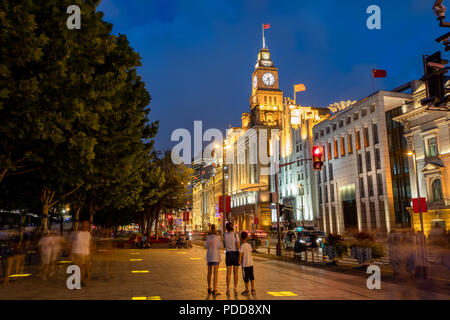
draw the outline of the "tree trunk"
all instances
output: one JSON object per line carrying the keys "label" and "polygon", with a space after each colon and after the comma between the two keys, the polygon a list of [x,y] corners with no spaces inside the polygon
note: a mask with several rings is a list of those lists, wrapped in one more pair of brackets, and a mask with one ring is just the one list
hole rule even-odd
{"label": "tree trunk", "polygon": [[89,207],[89,215],[90,213],[89,219],[90,227],[91,233],[92,231],[93,225],[94,215],[97,210],[97,208],[93,202],[94,201],[91,201]]}
{"label": "tree trunk", "polygon": [[42,220],[41,227],[42,233],[47,233],[48,231],[48,220],[49,206],[46,204],[45,203],[42,207]]}
{"label": "tree trunk", "polygon": [[155,233],[155,239],[158,240],[158,231],[159,223],[158,225],[159,216],[159,212],[156,213],[156,218]]}
{"label": "tree trunk", "polygon": [[81,206],[76,206],[75,209],[74,214],[74,218],[73,227],[74,231],[78,231],[79,229],[79,215],[81,210]]}
{"label": "tree trunk", "polygon": [[62,213],[61,212],[60,219],[60,236],[63,236],[64,226],[63,228],[64,221],[64,217]]}
{"label": "tree trunk", "polygon": [[40,201],[41,199],[42,209],[42,222],[41,229],[42,233],[47,233],[48,231],[48,217],[49,211],[53,204],[55,203],[52,204],[53,199],[55,195],[55,191],[45,188],[43,188],[41,192]]}
{"label": "tree trunk", "polygon": [[5,176],[7,171],[7,170],[6,168],[5,168],[1,170],[0,173],[0,183]]}

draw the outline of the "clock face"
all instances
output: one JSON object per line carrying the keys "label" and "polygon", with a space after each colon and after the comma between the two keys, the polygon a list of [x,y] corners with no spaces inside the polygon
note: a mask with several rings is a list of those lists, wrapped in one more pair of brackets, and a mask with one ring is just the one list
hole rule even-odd
{"label": "clock face", "polygon": [[264,54],[263,52],[263,59],[268,60],[269,58],[269,53],[265,52]]}
{"label": "clock face", "polygon": [[275,78],[272,73],[265,73],[262,78],[263,83],[269,86],[272,86],[275,82]]}
{"label": "clock face", "polygon": [[257,84],[257,76],[255,75],[253,79],[253,87],[256,88]]}

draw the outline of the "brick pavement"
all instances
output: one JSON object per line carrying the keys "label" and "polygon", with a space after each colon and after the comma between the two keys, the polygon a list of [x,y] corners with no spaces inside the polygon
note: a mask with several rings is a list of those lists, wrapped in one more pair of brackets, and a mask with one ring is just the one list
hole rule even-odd
{"label": "brick pavement", "polygon": [[[150,249],[115,249],[111,259],[111,270],[108,281],[97,277],[102,274],[98,261],[93,262],[93,278],[80,290],[67,290],[66,283],[65,264],[60,265],[57,274],[47,281],[40,280],[35,267],[28,267],[28,271],[32,273],[31,277],[12,279],[9,285],[0,284],[0,299],[121,299],[125,300],[147,298],[167,300],[174,299],[196,299],[200,300],[211,299],[242,299],[246,300],[261,299],[284,299],[288,300],[307,299],[450,299],[448,295],[417,289],[416,284],[407,286],[381,281],[382,290],[369,290],[366,286],[366,279],[360,276],[345,274],[307,266],[294,264],[268,258],[255,256],[256,296],[245,297],[240,294],[244,286],[241,275],[239,279],[239,294],[226,297],[225,271],[219,271],[219,291],[223,294],[217,297],[207,296],[205,249],[196,246],[191,249],[178,249],[157,248]],[[426,288],[430,283],[421,283],[421,288]],[[220,267],[224,269],[224,256]],[[130,261],[130,259],[142,259],[142,261]],[[150,272],[133,273],[133,271],[146,271]]]}

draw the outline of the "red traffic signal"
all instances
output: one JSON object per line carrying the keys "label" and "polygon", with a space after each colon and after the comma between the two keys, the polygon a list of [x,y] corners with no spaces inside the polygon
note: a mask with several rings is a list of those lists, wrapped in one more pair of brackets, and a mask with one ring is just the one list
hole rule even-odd
{"label": "red traffic signal", "polygon": [[312,151],[313,169],[316,170],[321,170],[321,169],[323,165],[323,147],[321,146],[313,146]]}

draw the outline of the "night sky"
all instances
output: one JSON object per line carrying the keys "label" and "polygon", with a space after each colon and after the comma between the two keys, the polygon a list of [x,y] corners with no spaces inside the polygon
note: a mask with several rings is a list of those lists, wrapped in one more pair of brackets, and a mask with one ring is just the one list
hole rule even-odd
{"label": "night sky", "polygon": [[[170,149],[175,143],[170,141],[171,132],[177,128],[185,128],[193,132],[193,120],[203,120],[203,128],[218,128],[224,130],[228,125],[239,126],[241,113],[249,110],[249,99],[251,92],[251,76],[259,50],[262,46],[261,33],[261,23],[270,23],[271,27],[266,33],[266,40],[275,64],[279,69],[280,86],[285,95],[292,97],[293,83],[305,83],[308,91],[297,94],[297,103],[322,107],[341,100],[358,100],[372,93],[371,67],[387,70],[388,78],[375,80],[375,89],[392,89],[410,80],[419,78],[423,75],[422,54],[431,54],[444,48],[434,40],[449,30],[440,27],[431,9],[434,0],[399,0],[281,1],[259,0],[255,1],[231,0],[103,0],[98,9],[105,14],[104,20],[114,24],[114,33],[125,33],[134,49],[141,55],[143,66],[139,71],[152,97],[151,108],[151,120],[160,120],[160,129],[156,141],[156,148],[160,150]],[[366,8],[373,3],[381,7],[381,30],[368,30],[366,26]]]}

